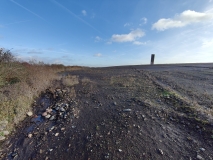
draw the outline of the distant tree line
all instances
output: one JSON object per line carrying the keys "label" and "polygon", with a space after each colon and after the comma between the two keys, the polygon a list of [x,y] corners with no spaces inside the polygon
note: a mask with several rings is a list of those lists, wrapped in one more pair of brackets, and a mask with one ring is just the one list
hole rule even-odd
{"label": "distant tree line", "polygon": [[45,64],[44,62],[35,60],[36,59],[33,59],[27,62],[25,61],[17,60],[11,51],[11,50],[6,49],[2,48],[0,48],[0,64],[12,62],[17,62],[25,66],[35,65],[42,66],[48,66],[54,68],[62,68],[66,67],[62,64]]}

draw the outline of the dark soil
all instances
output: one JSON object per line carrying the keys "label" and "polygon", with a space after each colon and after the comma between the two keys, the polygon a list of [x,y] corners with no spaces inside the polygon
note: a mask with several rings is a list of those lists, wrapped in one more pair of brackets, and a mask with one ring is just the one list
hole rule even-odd
{"label": "dark soil", "polygon": [[[61,73],[63,77],[61,81],[56,83],[57,90],[47,89],[33,105],[34,112],[34,117],[27,117],[4,144],[4,149],[2,152],[2,159],[11,159],[22,160],[35,159],[80,160],[119,159],[131,160],[138,159],[167,160],[174,159],[181,160],[204,159],[209,160],[213,159],[213,125],[212,121],[213,107],[213,64],[206,65],[180,65],[176,66],[172,65],[150,66],[136,66],[84,69],[76,71]],[[77,83],[70,86],[64,85],[63,80],[68,77],[74,77]],[[46,118],[40,115],[48,108],[52,108],[50,114],[54,119]]]}

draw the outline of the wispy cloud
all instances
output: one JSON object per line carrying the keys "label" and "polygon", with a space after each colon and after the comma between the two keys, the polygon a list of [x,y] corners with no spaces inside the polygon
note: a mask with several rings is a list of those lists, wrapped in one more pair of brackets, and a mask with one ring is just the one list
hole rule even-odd
{"label": "wispy cloud", "polygon": [[98,36],[95,37],[95,42],[99,42],[102,41],[102,38]]}
{"label": "wispy cloud", "polygon": [[85,17],[87,14],[86,10],[82,10],[82,13]]}
{"label": "wispy cloud", "polygon": [[207,22],[211,22],[213,18],[213,14],[211,13],[205,13],[188,10],[187,10],[183,12],[179,15],[177,15],[172,19],[164,19],[164,18],[159,20],[155,23],[153,24],[152,29],[157,29],[155,30],[163,31],[167,29],[173,28],[177,28],[186,26],[194,23]]}
{"label": "wispy cloud", "polygon": [[33,50],[28,51],[27,53],[30,54],[42,54],[43,52],[42,51],[33,49]]}
{"label": "wispy cloud", "polygon": [[148,43],[146,42],[134,41],[133,44],[136,45],[146,45]]}
{"label": "wispy cloud", "polygon": [[140,22],[139,26],[141,26],[147,23],[147,21],[148,21],[146,17],[144,17],[140,19],[141,24]]}
{"label": "wispy cloud", "polygon": [[98,53],[93,55],[96,57],[102,57],[102,54],[100,53]]}
{"label": "wispy cloud", "polygon": [[13,0],[9,0],[12,2],[22,8],[34,15],[43,20],[46,20],[40,16],[32,11],[28,9],[22,5],[18,3]]}
{"label": "wispy cloud", "polygon": [[119,43],[126,42],[132,42],[137,41],[135,40],[142,37],[146,34],[140,29],[135,29],[137,30],[132,30],[130,33],[126,34],[116,34],[112,35],[111,40],[111,41],[116,42],[121,42]]}
{"label": "wispy cloud", "polygon": [[133,25],[130,23],[125,23],[124,26],[125,27]]}
{"label": "wispy cloud", "polygon": [[54,0],[49,0],[54,3],[61,8],[70,14],[74,17],[81,21],[81,22],[85,24],[96,31],[102,34],[100,31],[87,22],[75,14],[67,8],[58,2]]}

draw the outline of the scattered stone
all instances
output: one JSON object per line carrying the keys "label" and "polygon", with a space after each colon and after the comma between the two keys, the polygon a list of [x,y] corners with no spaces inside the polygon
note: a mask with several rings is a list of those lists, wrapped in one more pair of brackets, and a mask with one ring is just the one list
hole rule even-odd
{"label": "scattered stone", "polygon": [[55,127],[53,125],[49,130],[50,133]]}
{"label": "scattered stone", "polygon": [[204,160],[203,157],[202,157],[199,155],[197,155],[197,159],[200,160]]}
{"label": "scattered stone", "polygon": [[14,158],[19,154],[16,152],[14,152],[10,155]]}
{"label": "scattered stone", "polygon": [[4,136],[0,136],[0,141],[6,140],[5,139],[5,137]]}
{"label": "scattered stone", "polygon": [[28,133],[28,138],[31,138],[32,136],[31,132],[29,135]]}
{"label": "scattered stone", "polygon": [[55,136],[58,136],[59,134],[60,133],[56,133]]}
{"label": "scattered stone", "polygon": [[64,114],[63,118],[66,119],[67,118],[67,114]]}
{"label": "scattered stone", "polygon": [[52,117],[48,120],[54,120],[55,118],[54,114],[53,116],[50,116]]}
{"label": "scattered stone", "polygon": [[52,116],[50,114],[49,114],[44,117],[48,119]]}
{"label": "scattered stone", "polygon": [[55,90],[56,92],[60,92],[62,90],[60,88],[56,88]]}
{"label": "scattered stone", "polygon": [[64,89],[63,88],[62,92],[65,93],[68,91]]}
{"label": "scattered stone", "polygon": [[129,109],[123,109],[124,112],[131,112],[133,110]]}
{"label": "scattered stone", "polygon": [[110,158],[109,155],[111,154],[108,153],[105,155],[105,159],[109,159]]}
{"label": "scattered stone", "polygon": [[29,116],[29,117],[33,115],[34,114],[30,111],[31,112],[27,112],[27,116]]}
{"label": "scattered stone", "polygon": [[158,152],[162,155],[163,155],[163,151],[160,149],[158,149]]}
{"label": "scattered stone", "polygon": [[171,121],[175,121],[174,120],[171,116],[170,119]]}
{"label": "scattered stone", "polygon": [[46,109],[47,114],[48,113],[51,113],[53,111],[51,110],[53,109],[50,108]]}
{"label": "scattered stone", "polygon": [[65,110],[62,106],[60,109],[61,112],[65,112]]}
{"label": "scattered stone", "polygon": [[9,131],[3,131],[4,136],[9,135]]}
{"label": "scattered stone", "polygon": [[47,112],[45,112],[43,113],[42,114],[43,117],[47,116]]}
{"label": "scattered stone", "polygon": [[122,150],[120,149],[117,150],[120,152],[122,152]]}

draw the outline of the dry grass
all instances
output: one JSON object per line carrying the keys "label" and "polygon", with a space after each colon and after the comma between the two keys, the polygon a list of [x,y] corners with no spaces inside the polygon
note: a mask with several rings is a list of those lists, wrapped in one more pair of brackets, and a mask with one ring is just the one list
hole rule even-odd
{"label": "dry grass", "polygon": [[7,63],[0,63],[0,122],[6,120],[9,122],[6,129],[10,131],[13,130],[15,124],[17,124],[25,118],[27,112],[31,109],[31,105],[35,99],[42,91],[52,86],[54,80],[59,80],[60,76],[57,73],[64,70],[64,66],[60,65],[50,65],[52,66],[44,65],[33,64],[14,62],[9,62]]}
{"label": "dry grass", "polygon": [[74,75],[74,76],[69,75],[62,78],[62,83],[66,86],[72,86],[79,83],[79,77]]}

